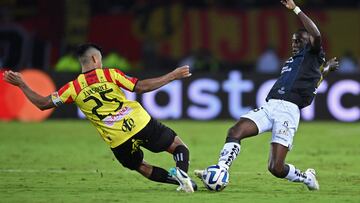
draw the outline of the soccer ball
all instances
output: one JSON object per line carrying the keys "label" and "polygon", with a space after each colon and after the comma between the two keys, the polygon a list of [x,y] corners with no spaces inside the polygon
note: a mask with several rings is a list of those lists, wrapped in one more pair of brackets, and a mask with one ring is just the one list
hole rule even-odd
{"label": "soccer ball", "polygon": [[227,185],[229,181],[229,174],[227,170],[217,165],[212,165],[210,166],[204,170],[204,172],[202,176],[202,180],[208,190],[215,191],[222,191]]}

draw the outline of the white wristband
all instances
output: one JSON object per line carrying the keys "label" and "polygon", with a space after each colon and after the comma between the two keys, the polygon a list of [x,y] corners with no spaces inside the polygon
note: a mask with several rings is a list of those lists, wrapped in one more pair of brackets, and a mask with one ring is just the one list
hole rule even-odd
{"label": "white wristband", "polygon": [[301,10],[297,5],[293,10],[296,15],[298,15],[301,11]]}

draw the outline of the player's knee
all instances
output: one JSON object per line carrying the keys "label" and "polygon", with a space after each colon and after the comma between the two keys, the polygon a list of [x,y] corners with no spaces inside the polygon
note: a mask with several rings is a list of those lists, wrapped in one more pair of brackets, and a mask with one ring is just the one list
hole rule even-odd
{"label": "player's knee", "polygon": [[284,176],[284,167],[283,165],[270,163],[268,166],[268,168],[269,172],[275,176],[275,177],[279,178],[283,178],[287,175],[285,174]]}
{"label": "player's knee", "polygon": [[176,147],[173,154],[175,155],[178,154],[186,154],[188,155],[190,153],[188,147],[185,145],[181,144],[177,146]]}
{"label": "player's knee", "polygon": [[236,126],[232,126],[228,131],[227,137],[228,139],[232,139],[240,141],[242,138],[242,129],[240,127]]}
{"label": "player's knee", "polygon": [[175,149],[175,152],[180,151],[185,151],[189,152],[189,148],[185,145],[181,144],[182,145],[178,145]]}
{"label": "player's knee", "polygon": [[175,154],[179,152],[185,151],[189,152],[189,150],[185,143],[182,142],[178,136],[177,135],[171,145],[167,148],[167,151],[172,154]]}
{"label": "player's knee", "polygon": [[141,165],[142,164],[130,163],[122,163],[123,167],[127,168],[131,170],[139,170],[139,169]]}
{"label": "player's knee", "polygon": [[137,159],[133,158],[135,159],[120,160],[120,162],[122,166],[131,170],[140,170],[140,169],[142,165],[142,159]]}

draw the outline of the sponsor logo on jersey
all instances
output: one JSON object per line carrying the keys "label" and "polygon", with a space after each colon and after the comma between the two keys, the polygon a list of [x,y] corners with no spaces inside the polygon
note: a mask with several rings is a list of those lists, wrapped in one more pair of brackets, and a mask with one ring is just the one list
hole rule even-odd
{"label": "sponsor logo on jersey", "polygon": [[292,57],[290,58],[285,62],[285,66],[282,68],[281,73],[282,74],[286,72],[290,72],[292,69],[293,68],[289,67],[289,64],[293,62],[294,60]]}
{"label": "sponsor logo on jersey", "polygon": [[279,94],[285,94],[285,87],[281,87],[278,91]]}
{"label": "sponsor logo on jersey", "polygon": [[317,93],[317,89],[316,87],[313,93],[314,94],[316,95]]}
{"label": "sponsor logo on jersey", "polygon": [[134,121],[132,118],[125,118],[124,117],[122,126],[121,128],[123,132],[127,132],[132,130],[135,126],[135,122]]}
{"label": "sponsor logo on jersey", "polygon": [[284,63],[292,63],[294,61],[292,57],[291,57]]}
{"label": "sponsor logo on jersey", "polygon": [[113,126],[115,122],[122,120],[125,116],[129,114],[132,110],[131,108],[126,106],[126,107],[121,108],[119,112],[114,115],[110,115],[103,119],[103,122],[108,126]]}
{"label": "sponsor logo on jersey", "polygon": [[289,72],[293,69],[288,67],[289,66],[284,66],[281,71],[281,75],[282,74],[286,72]]}

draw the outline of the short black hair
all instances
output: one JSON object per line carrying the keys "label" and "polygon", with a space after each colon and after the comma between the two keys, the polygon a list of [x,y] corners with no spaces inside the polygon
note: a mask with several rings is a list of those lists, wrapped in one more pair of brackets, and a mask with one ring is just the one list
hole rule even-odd
{"label": "short black hair", "polygon": [[102,54],[102,50],[101,47],[98,46],[98,45],[91,43],[87,43],[83,44],[77,47],[76,54],[77,57],[79,58],[83,56],[89,49],[93,48],[97,50]]}
{"label": "short black hair", "polygon": [[304,28],[300,28],[294,33],[300,34],[301,35],[305,33],[308,34],[308,31]]}

